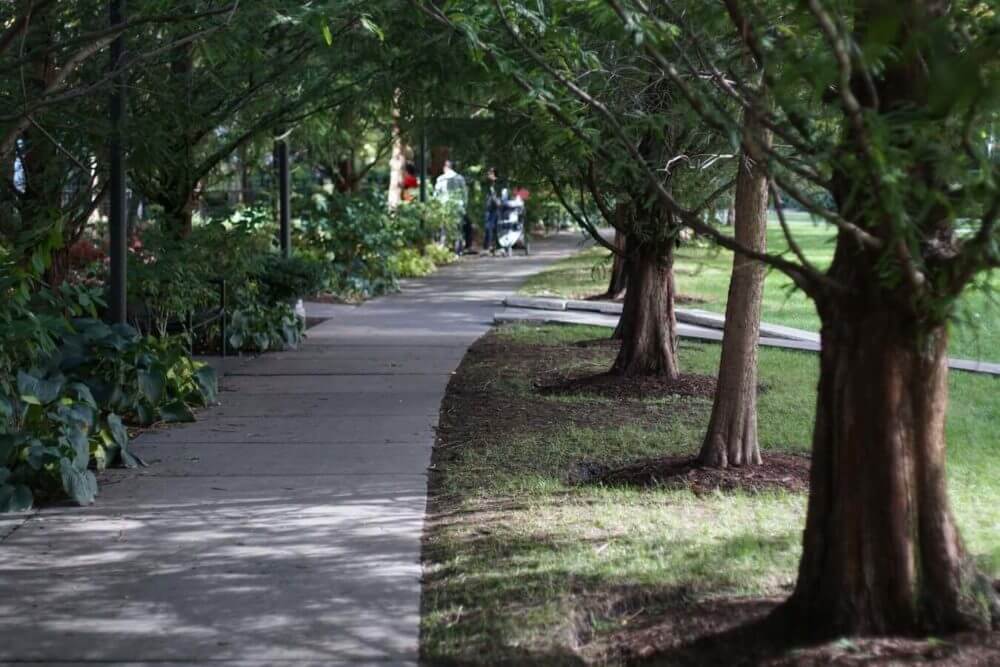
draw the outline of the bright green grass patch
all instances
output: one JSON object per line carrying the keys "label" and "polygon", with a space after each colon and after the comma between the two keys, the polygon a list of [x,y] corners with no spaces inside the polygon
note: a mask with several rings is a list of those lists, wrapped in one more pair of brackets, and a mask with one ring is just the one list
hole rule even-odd
{"label": "bright green grass patch", "polygon": [[[1000,360],[1000,304],[993,290],[1000,289],[1000,276],[983,280],[985,287],[971,288],[965,294],[956,315],[957,320],[952,332],[951,351],[957,357]],[[716,247],[703,244],[680,247],[676,253],[675,274],[678,292],[683,296],[703,301],[690,306],[721,313],[725,310],[732,265],[732,253]],[[530,278],[520,290],[524,294],[581,298],[606,290],[611,254],[604,248],[596,247],[577,254]],[[800,291],[794,290],[791,280],[779,272],[771,270],[766,281],[762,317],[767,322],[816,331],[819,327],[819,320],[812,302]],[[802,223],[793,225],[794,237],[810,260],[819,267],[827,267],[832,260],[833,249],[831,226]],[[768,246],[771,252],[787,252],[787,243],[780,229],[774,223],[768,229]]]}
{"label": "bright green grass patch", "polygon": [[[786,595],[795,579],[806,497],[791,493],[694,495],[682,490],[640,490],[567,484],[567,473],[584,460],[613,466],[649,456],[693,453],[699,445],[711,407],[708,400],[671,397],[643,402],[639,409],[657,417],[652,427],[620,421],[612,426],[566,426],[565,420],[526,428],[513,421],[500,433],[476,435],[439,464],[435,494],[444,503],[425,543],[429,579],[424,591],[423,648],[428,661],[571,663],[586,654],[591,641],[620,628],[635,614],[654,615],[664,609],[720,596]],[[1000,577],[1000,481],[995,474],[998,445],[992,426],[1000,412],[1000,384],[992,377],[953,372],[948,426],[950,492],[967,545],[991,575]],[[761,349],[760,434],[765,451],[808,451],[818,371],[816,355],[770,349]],[[523,325],[499,330],[515,354],[517,345],[561,346],[606,335],[606,330],[581,327]],[[681,342],[681,361],[686,372],[715,373],[719,355],[718,345]],[[532,401],[581,414],[615,410],[617,403],[585,396],[550,398],[532,394]],[[486,365],[462,370],[485,374],[506,372]],[[612,350],[591,354],[591,361],[611,361]],[[522,398],[532,391],[527,377],[519,388]]]}

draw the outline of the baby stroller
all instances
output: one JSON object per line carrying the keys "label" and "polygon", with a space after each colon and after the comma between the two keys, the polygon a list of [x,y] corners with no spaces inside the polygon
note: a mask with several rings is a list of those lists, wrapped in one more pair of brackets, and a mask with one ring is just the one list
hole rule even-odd
{"label": "baby stroller", "polygon": [[510,257],[515,247],[521,248],[526,256],[530,254],[529,244],[526,229],[526,211],[524,202],[519,196],[508,200],[505,196],[500,211],[500,217],[497,224],[497,241],[502,254]]}

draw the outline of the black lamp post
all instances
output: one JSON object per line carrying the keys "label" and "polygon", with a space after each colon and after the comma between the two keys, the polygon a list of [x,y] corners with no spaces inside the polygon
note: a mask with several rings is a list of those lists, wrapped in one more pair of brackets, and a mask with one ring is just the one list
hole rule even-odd
{"label": "black lamp post", "polygon": [[280,133],[274,144],[274,160],[277,171],[279,190],[279,244],[283,256],[289,257],[291,253],[290,203],[290,175],[288,145],[285,137],[285,133]]}
{"label": "black lamp post", "polygon": [[[109,318],[113,323],[125,323],[127,319],[127,227],[126,170],[123,129],[126,113],[126,77],[123,66],[125,62],[126,53],[124,33],[120,33],[111,44],[111,72],[119,72],[113,78],[109,109],[111,132],[109,147],[109,165],[110,169],[109,190],[110,197],[109,216],[109,257],[110,261]],[[109,19],[112,29],[125,23],[125,0],[109,0]]]}

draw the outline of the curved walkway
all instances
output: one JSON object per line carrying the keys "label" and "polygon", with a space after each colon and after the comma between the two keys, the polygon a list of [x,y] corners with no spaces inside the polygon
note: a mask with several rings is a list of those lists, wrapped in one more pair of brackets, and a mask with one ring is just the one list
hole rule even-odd
{"label": "curved walkway", "polygon": [[269,355],[241,365],[224,380],[220,406],[204,412],[197,424],[142,435],[133,448],[152,465],[138,472],[117,472],[105,480],[97,504],[88,508],[49,508],[0,528],[0,663],[261,664],[407,664],[417,660],[420,592],[420,544],[426,496],[426,478],[440,403],[450,376],[470,344],[490,327],[499,301],[529,275],[579,247],[580,236],[563,235],[536,245],[533,257],[470,259],[424,280],[407,282],[402,293],[356,307],[315,305],[309,315],[333,318],[311,330],[307,343],[299,351]]}

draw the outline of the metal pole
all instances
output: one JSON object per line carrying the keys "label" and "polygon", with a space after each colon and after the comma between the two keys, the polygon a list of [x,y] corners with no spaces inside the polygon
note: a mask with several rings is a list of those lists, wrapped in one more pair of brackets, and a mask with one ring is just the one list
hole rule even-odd
{"label": "metal pole", "polygon": [[279,191],[279,241],[282,254],[286,257],[291,255],[290,200],[290,174],[287,142],[282,138],[275,141],[275,160],[278,171]]}
{"label": "metal pole", "polygon": [[[109,149],[110,185],[109,227],[110,236],[109,243],[110,275],[109,316],[112,323],[125,323],[127,319],[127,227],[126,166],[124,152],[123,126],[126,114],[126,77],[123,72],[114,77],[109,107],[111,134]],[[111,71],[119,70],[124,63],[126,52],[124,34],[119,34],[111,44]],[[109,24],[114,27],[124,23],[126,0],[109,0]]]}
{"label": "metal pole", "polygon": [[421,134],[420,161],[421,165],[420,190],[419,196],[422,203],[427,203],[427,197],[428,163],[427,156],[427,137],[426,120],[422,127]]}

